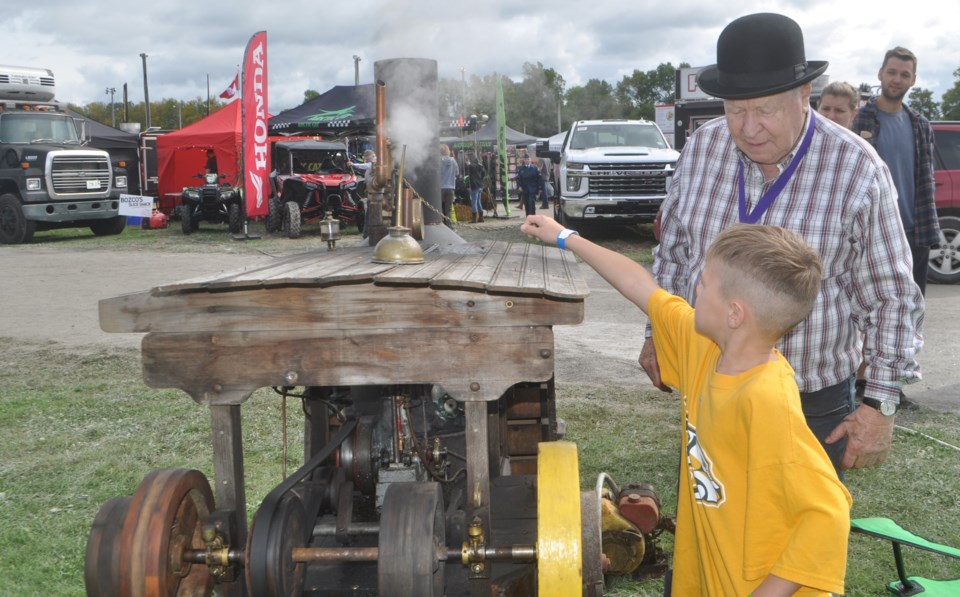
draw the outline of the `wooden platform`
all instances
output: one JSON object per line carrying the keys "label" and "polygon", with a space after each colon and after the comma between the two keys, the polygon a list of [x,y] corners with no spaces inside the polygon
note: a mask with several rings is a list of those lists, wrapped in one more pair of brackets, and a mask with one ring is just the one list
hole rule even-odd
{"label": "wooden platform", "polygon": [[290,385],[363,385],[436,382],[461,401],[496,401],[514,383],[546,381],[554,374],[553,325],[580,324],[588,290],[572,254],[540,245],[491,242],[456,246],[445,252],[427,250],[423,265],[373,264],[370,247],[316,251],[277,259],[273,263],[224,274],[193,279],[100,301],[100,323],[105,332],[147,332],[142,345],[145,382],[152,387],[182,389],[199,402],[210,405],[240,404],[258,387]]}

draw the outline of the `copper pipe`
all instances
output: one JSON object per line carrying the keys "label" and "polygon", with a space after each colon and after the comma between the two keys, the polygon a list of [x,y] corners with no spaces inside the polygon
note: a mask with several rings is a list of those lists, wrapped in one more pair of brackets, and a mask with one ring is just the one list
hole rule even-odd
{"label": "copper pipe", "polygon": [[382,188],[386,186],[389,175],[389,153],[386,132],[386,87],[384,81],[377,81],[375,88],[377,151],[378,160],[375,169],[373,178],[375,187]]}

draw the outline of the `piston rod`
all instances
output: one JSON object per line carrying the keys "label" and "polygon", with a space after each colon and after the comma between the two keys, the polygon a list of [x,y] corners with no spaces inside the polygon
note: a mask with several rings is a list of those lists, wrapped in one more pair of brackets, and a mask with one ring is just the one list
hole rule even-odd
{"label": "piston rod", "polygon": [[[293,562],[322,562],[377,561],[379,556],[379,547],[336,547],[330,548],[308,547],[292,548],[291,558]],[[504,547],[489,547],[484,550],[484,559],[489,560],[531,561],[536,559],[536,547],[532,545],[520,545]],[[460,560],[462,556],[462,550],[443,547],[437,549],[437,560]]]}

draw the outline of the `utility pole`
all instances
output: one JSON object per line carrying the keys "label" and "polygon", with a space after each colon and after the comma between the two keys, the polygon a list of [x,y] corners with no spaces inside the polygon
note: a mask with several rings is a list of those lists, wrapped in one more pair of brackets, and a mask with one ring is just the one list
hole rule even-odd
{"label": "utility pole", "polygon": [[149,98],[147,68],[147,59],[148,55],[145,53],[141,53],[140,56],[142,58],[144,83],[145,113],[146,128],[148,131],[151,127],[150,105]]}
{"label": "utility pole", "polygon": [[105,93],[110,94],[110,106],[111,110],[112,124],[113,128],[116,128],[116,122],[115,109],[114,96],[116,92],[116,88],[109,87],[105,89]]}
{"label": "utility pole", "polygon": [[353,55],[354,64],[355,68],[355,86],[359,86],[359,65],[361,58],[357,55]]}

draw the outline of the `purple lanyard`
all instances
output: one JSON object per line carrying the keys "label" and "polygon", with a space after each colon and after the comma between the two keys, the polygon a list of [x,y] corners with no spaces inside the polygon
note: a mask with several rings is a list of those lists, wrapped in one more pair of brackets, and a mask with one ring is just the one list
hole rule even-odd
{"label": "purple lanyard", "polygon": [[790,180],[796,169],[808,150],[813,137],[815,118],[811,109],[808,129],[797,152],[786,169],[781,174],[767,192],[763,194],[752,212],[747,213],[743,162],[739,159],[738,168],[739,216],[740,223],[756,224]]}

